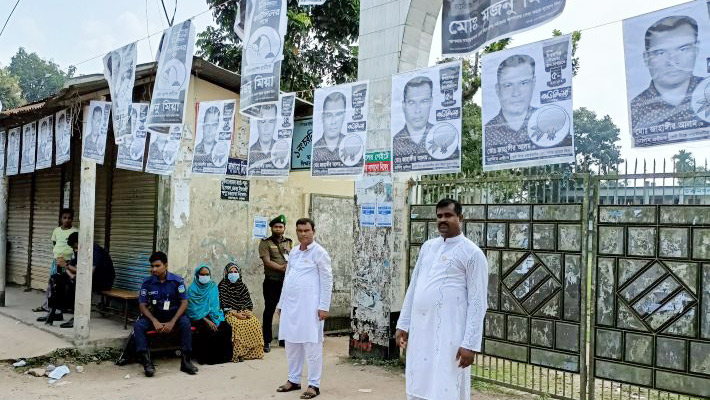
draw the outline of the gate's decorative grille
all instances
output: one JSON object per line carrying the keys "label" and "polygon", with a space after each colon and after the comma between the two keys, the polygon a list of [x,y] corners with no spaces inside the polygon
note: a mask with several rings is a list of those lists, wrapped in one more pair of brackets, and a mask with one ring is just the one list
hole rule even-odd
{"label": "gate's decorative grille", "polygon": [[598,214],[598,232],[596,274],[596,291],[593,368],[595,377],[697,396],[710,396],[710,207],[676,205],[672,206],[652,205],[648,206],[600,206]]}
{"label": "gate's decorative grille", "polygon": [[[562,205],[464,205],[464,234],[486,251],[489,263],[488,309],[484,338],[484,353],[501,358],[571,372],[579,372],[581,351],[580,338],[581,297],[583,282],[582,243],[582,204]],[[410,273],[416,262],[420,245],[426,240],[438,236],[434,206],[412,206],[410,232]]]}

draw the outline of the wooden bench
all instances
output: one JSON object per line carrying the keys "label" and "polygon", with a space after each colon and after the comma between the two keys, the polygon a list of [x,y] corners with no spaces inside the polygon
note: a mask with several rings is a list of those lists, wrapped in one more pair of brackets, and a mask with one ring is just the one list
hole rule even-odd
{"label": "wooden bench", "polygon": [[[138,292],[134,291],[116,288],[112,288],[112,289],[101,292],[101,303],[103,307],[100,307],[100,311],[106,310],[113,311],[119,311],[122,313],[124,320],[124,330],[127,329],[129,302],[137,301],[138,297]],[[119,300],[123,302],[123,308],[120,310],[112,308],[108,305],[107,298]]]}

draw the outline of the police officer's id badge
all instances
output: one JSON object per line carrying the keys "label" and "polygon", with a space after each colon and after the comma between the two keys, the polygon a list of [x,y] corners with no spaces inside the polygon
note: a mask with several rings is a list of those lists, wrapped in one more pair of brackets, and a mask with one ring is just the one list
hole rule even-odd
{"label": "police officer's id badge", "polygon": [[168,311],[170,306],[170,302],[171,301],[167,300],[163,302],[163,309],[164,311]]}

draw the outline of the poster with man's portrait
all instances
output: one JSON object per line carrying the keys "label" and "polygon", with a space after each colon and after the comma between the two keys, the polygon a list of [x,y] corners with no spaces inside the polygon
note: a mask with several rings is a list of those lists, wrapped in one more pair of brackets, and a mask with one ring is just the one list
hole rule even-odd
{"label": "poster with man's portrait", "polygon": [[295,100],[295,93],[281,94],[279,102],[260,106],[259,113],[261,117],[249,117],[250,130],[247,175],[251,177],[287,177],[290,171],[291,159],[291,152],[294,128]]}
{"label": "poster with man's portrait", "polygon": [[164,32],[159,54],[155,85],[152,94],[149,112],[146,122],[148,133],[167,134],[172,131],[176,125],[181,132],[184,122],[185,110],[187,102],[186,98],[190,80],[195,38],[195,27],[191,20],[187,20],[181,23],[176,24]]}
{"label": "poster with man's portrait", "polygon": [[198,103],[198,108],[196,126],[195,144],[193,156],[192,172],[197,174],[226,175],[227,165],[230,153],[234,121],[236,100],[219,100],[202,102]]}
{"label": "poster with man's portrait", "polygon": [[147,163],[146,162],[145,172],[162,175],[171,175],[175,168],[176,161],[180,147],[180,143],[182,138],[182,126],[173,126],[169,134],[150,134],[150,140]]}
{"label": "poster with man's portrait", "polygon": [[54,116],[55,130],[54,128],[55,136],[55,161],[56,165],[60,165],[69,161],[70,160],[71,140],[72,134],[71,115],[69,109],[66,109],[56,112]]}
{"label": "poster with man's portrait", "polygon": [[111,102],[99,101],[90,101],[89,106],[84,108],[83,122],[82,153],[82,158],[94,161],[98,164],[103,164],[106,150],[109,119],[111,110]]}
{"label": "poster with man's portrait", "polygon": [[706,1],[699,0],[628,19],[623,21],[628,103],[632,147],[644,147],[710,139],[710,41],[706,40],[710,35],[710,17]]}
{"label": "poster with man's portrait", "polygon": [[36,169],[43,169],[51,167],[52,163],[53,147],[53,116],[48,116],[38,121],[39,126],[38,131],[36,165]]}
{"label": "poster with man's portrait", "polygon": [[36,125],[36,121],[22,126],[22,153],[20,163],[20,173],[29,173],[34,172],[35,168],[36,154],[36,142],[37,138]]}
{"label": "poster with man's portrait", "polygon": [[352,83],[325,88],[320,88],[315,91],[314,102],[311,166],[312,176],[324,177],[331,176],[359,176],[363,174],[364,168],[364,157],[367,139],[369,80]]}
{"label": "poster with man's portrait", "polygon": [[137,58],[137,46],[135,42],[110,52],[103,58],[104,70],[104,75],[109,84],[109,88],[112,102],[112,113],[114,138],[116,144],[121,144],[126,136],[131,136],[131,130],[130,119]]}
{"label": "poster with man's portrait", "polygon": [[146,122],[149,105],[148,103],[131,103],[130,128],[130,135],[124,137],[122,143],[118,145],[118,149],[116,163],[116,168],[125,169],[135,171],[142,171],[143,169],[146,139],[147,139]]}
{"label": "poster with man's portrait", "polygon": [[482,60],[483,71],[482,82],[483,106],[482,110],[483,130],[483,171],[575,162],[572,102],[572,77],[571,36],[567,35],[485,55]]}
{"label": "poster with man's portrait", "polygon": [[21,127],[18,127],[9,129],[8,133],[7,154],[7,159],[6,172],[8,176],[17,175],[19,171],[21,132]]}
{"label": "poster with man's portrait", "polygon": [[0,176],[4,176],[5,172],[5,160],[6,150],[7,132],[3,130],[4,131],[0,131]]}
{"label": "poster with man's portrait", "polygon": [[462,70],[460,60],[393,76],[392,80],[391,129],[392,140],[393,172],[398,173],[410,173],[429,174],[458,172],[461,167]]}

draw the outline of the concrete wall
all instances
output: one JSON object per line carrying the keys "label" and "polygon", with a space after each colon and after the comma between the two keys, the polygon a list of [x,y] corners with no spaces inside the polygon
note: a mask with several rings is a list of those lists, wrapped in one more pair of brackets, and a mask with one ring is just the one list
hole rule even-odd
{"label": "concrete wall", "polygon": [[[169,253],[170,270],[192,280],[192,270],[203,262],[212,266],[215,279],[221,279],[222,270],[227,263],[234,260],[243,268],[243,276],[250,291],[257,315],[263,311],[262,283],[263,279],[263,267],[258,255],[259,239],[252,239],[252,229],[254,217],[261,216],[272,218],[283,213],[287,218],[287,235],[297,243],[294,223],[299,218],[308,215],[311,194],[321,194],[353,197],[354,193],[354,182],[345,180],[328,180],[311,178],[309,171],[292,172],[286,181],[251,179],[250,202],[227,201],[220,198],[220,179],[191,174],[190,170],[194,144],[195,102],[237,98],[238,94],[193,77],[189,92],[191,102],[188,106],[187,118],[189,130],[184,136],[182,148],[170,186]],[[238,115],[235,122],[235,135],[233,139],[232,156],[246,157],[248,128]],[[335,279],[341,281],[347,277],[342,275]]]}

